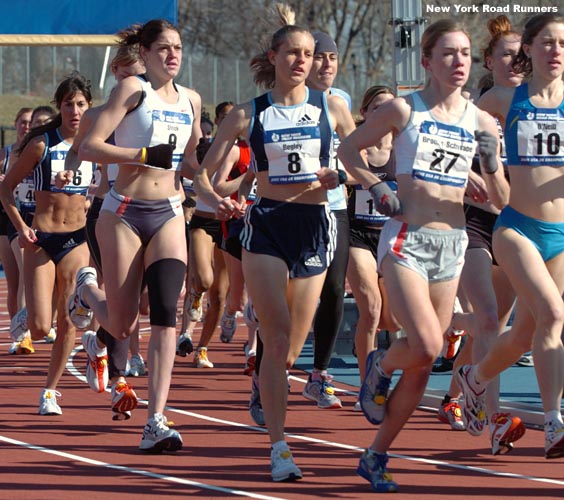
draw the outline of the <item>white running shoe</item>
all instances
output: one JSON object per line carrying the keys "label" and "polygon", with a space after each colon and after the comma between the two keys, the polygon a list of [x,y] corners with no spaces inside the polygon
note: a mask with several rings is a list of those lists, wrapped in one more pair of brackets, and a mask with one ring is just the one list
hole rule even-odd
{"label": "white running shoe", "polygon": [[293,460],[291,452],[288,447],[280,452],[271,451],[271,472],[273,481],[279,482],[282,481],[293,481],[302,479],[302,472],[296,465]]}
{"label": "white running shoe", "polygon": [[194,365],[198,368],[213,368],[214,366],[212,362],[208,358],[207,351],[207,347],[199,347],[195,353],[194,360]]}
{"label": "white running shoe", "polygon": [[28,308],[24,307],[17,312],[13,317],[10,323],[10,336],[13,342],[19,342],[23,339],[25,335],[28,330],[27,323],[27,309]]}
{"label": "white running shoe", "polygon": [[91,389],[99,393],[104,392],[108,384],[109,378],[107,348],[100,349],[97,343],[97,336],[95,331],[86,331],[82,337],[82,344],[87,355],[86,378]]}
{"label": "white running shoe", "polygon": [[462,414],[466,430],[472,435],[477,436],[481,435],[484,429],[486,421],[485,396],[486,390],[485,386],[479,393],[471,386],[471,381],[473,366],[469,365],[464,365],[455,372],[455,376],[463,396],[461,403]]}
{"label": "white running shoe", "polygon": [[57,402],[57,397],[61,397],[61,393],[55,390],[48,389],[44,389],[40,395],[39,404],[38,414],[46,416],[51,415],[61,415],[62,411],[60,407]]}
{"label": "white running shoe", "polygon": [[17,351],[20,345],[20,342],[12,342],[9,348],[8,349],[8,354],[13,355],[17,354]]}
{"label": "white running shoe", "polygon": [[85,329],[90,325],[93,315],[93,313],[89,306],[82,301],[81,298],[82,287],[85,285],[91,285],[98,286],[96,269],[92,267],[81,267],[77,273],[75,289],[69,300],[68,308],[69,316],[73,324],[79,329]]}
{"label": "white running shoe", "polygon": [[44,339],[47,344],[51,344],[55,342],[57,335],[56,330],[53,328],[51,328],[49,332],[44,338]]}
{"label": "white running shoe", "polygon": [[128,372],[130,376],[136,377],[146,375],[146,367],[145,363],[141,354],[133,354],[129,362],[129,368]]}
{"label": "white running shoe", "polygon": [[170,422],[167,422],[166,418],[162,413],[157,413],[151,418],[150,418],[144,428],[142,439],[139,448],[144,451],[152,453],[160,453],[163,451],[176,451],[181,449],[183,442],[179,433],[175,430],[169,428]]}
{"label": "white running shoe", "polygon": [[545,433],[545,457],[548,459],[564,457],[564,427],[562,423],[558,422],[553,422],[549,423],[546,423],[544,427]]}
{"label": "white running shoe", "polygon": [[190,321],[196,322],[201,320],[203,311],[202,304],[203,293],[199,294],[195,293],[196,292],[191,291],[189,295],[188,308],[187,314]]}
{"label": "white running shoe", "polygon": [[220,335],[220,340],[224,343],[230,343],[236,331],[237,325],[236,318],[236,314],[230,315],[226,309],[223,314],[220,323],[221,332]]}
{"label": "white running shoe", "polygon": [[193,342],[190,334],[186,332],[181,334],[180,334],[177,340],[176,351],[176,355],[183,357],[185,357],[193,352]]}

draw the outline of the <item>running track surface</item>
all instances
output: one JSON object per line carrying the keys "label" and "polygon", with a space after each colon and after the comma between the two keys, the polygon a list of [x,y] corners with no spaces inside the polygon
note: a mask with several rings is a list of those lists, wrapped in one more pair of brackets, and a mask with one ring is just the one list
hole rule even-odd
{"label": "running track surface", "polygon": [[[130,379],[141,401],[130,421],[112,422],[109,392],[98,394],[89,390],[84,377],[86,357],[78,339],[59,386],[63,416],[37,416],[39,392],[44,383],[51,347],[43,342],[35,342],[36,352],[28,356],[8,356],[8,317],[5,307],[5,282],[0,282],[0,458],[0,500],[170,499],[191,496],[202,498],[359,499],[373,497],[369,484],[355,473],[361,451],[372,442],[376,429],[361,414],[352,411],[358,388],[339,385],[344,406],[341,410],[321,410],[301,395],[307,376],[304,372],[292,371],[287,420],[287,440],[304,475],[303,481],[291,483],[273,483],[270,478],[268,437],[264,429],[254,425],[247,411],[251,379],[243,374],[243,345],[246,329],[241,325],[231,344],[222,344],[217,337],[210,345],[209,356],[216,366],[212,369],[195,369],[191,357],[176,359],[167,415],[184,439],[184,449],[174,454],[146,455],[137,450],[146,418],[147,376]],[[419,408],[392,447],[389,468],[401,489],[393,498],[437,499],[464,496],[468,498],[564,498],[564,459],[548,461],[543,456],[544,434],[530,428],[511,454],[498,457],[491,456],[487,435],[473,437],[465,432],[450,431],[446,425],[439,422],[433,409]],[[141,339],[142,353],[147,353],[148,325],[145,319]]]}

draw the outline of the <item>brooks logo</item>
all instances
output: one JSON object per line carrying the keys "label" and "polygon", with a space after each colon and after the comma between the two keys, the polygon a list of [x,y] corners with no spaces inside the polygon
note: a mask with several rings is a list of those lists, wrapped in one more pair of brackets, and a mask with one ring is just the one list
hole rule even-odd
{"label": "brooks logo", "polygon": [[305,266],[310,267],[323,267],[323,264],[320,257],[318,255],[314,255],[314,256],[308,258],[305,262]]}

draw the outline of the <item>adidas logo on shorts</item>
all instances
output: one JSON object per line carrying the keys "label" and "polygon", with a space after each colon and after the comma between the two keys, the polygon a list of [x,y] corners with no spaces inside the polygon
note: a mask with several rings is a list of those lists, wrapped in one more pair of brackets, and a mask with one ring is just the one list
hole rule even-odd
{"label": "adidas logo on shorts", "polygon": [[64,249],[71,249],[77,246],[77,244],[74,239],[75,238],[71,238],[71,239],[64,243],[62,247]]}
{"label": "adidas logo on shorts", "polygon": [[309,258],[304,262],[305,266],[310,267],[323,267],[323,264],[320,257],[317,255],[315,255]]}

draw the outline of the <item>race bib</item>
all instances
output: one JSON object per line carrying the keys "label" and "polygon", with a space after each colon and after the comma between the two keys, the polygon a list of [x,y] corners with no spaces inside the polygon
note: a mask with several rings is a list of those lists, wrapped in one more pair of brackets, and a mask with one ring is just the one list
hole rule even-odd
{"label": "race bib", "polygon": [[320,167],[319,153],[320,133],[318,126],[310,126],[297,128],[269,131],[264,134],[264,146],[266,155],[269,160],[269,181],[273,184],[288,184],[312,182],[318,179],[316,173]]}
{"label": "race bib", "polygon": [[67,154],[66,150],[51,149],[50,153],[51,176],[50,183],[52,192],[64,192],[68,194],[75,194],[86,195],[92,180],[94,168],[93,170],[93,162],[82,162],[79,167],[75,172],[72,181],[62,189],[56,187],[55,182],[56,174],[65,170],[65,159]]}
{"label": "race bib", "polygon": [[429,182],[458,187],[465,187],[476,147],[473,135],[466,130],[457,126],[431,121],[424,121],[420,127],[416,153],[413,166],[412,177]]}
{"label": "race bib", "polygon": [[192,128],[192,123],[191,116],[187,113],[165,110],[153,110],[152,114],[153,124],[153,134],[152,145],[161,144],[168,144],[174,147],[172,162],[172,169],[180,171],[184,150],[187,140],[190,136]]}
{"label": "race bib", "polygon": [[540,108],[535,110],[524,110],[520,112],[517,131],[519,164],[524,165],[564,166],[564,112],[560,109],[546,109]]}
{"label": "race bib", "polygon": [[18,202],[20,208],[35,208],[35,201],[34,192],[35,192],[33,176],[29,176],[24,178],[18,186],[16,193]]}
{"label": "race bib", "polygon": [[[355,219],[362,221],[375,226],[382,226],[390,218],[382,214],[376,210],[374,201],[369,191],[365,189],[363,189],[361,185],[355,185],[355,211],[354,215]],[[386,183],[394,193],[397,193],[397,181],[385,181]]]}

